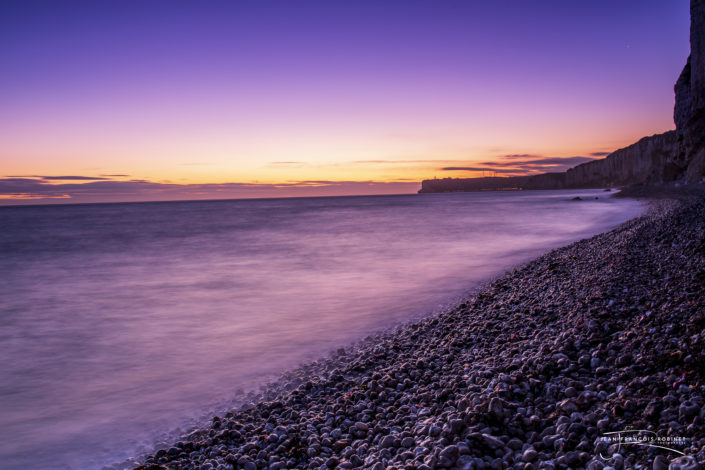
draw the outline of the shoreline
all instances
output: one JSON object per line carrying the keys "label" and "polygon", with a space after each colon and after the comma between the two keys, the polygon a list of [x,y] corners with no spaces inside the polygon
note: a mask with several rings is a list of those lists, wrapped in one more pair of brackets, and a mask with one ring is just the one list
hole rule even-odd
{"label": "shoreline", "polygon": [[[691,438],[676,450],[705,459],[703,372],[692,365],[705,360],[702,303],[696,287],[705,285],[705,277],[687,276],[705,270],[705,249],[701,248],[705,201],[688,196],[679,201],[656,201],[645,214],[612,230],[552,251],[493,280],[456,308],[339,350],[329,358],[305,365],[288,373],[266,391],[262,401],[213,419],[212,424],[146,459],[141,469],[178,468],[376,468],[603,468],[668,467],[668,462],[681,456],[677,452],[643,446],[607,444],[605,436],[625,428],[653,429],[657,436]],[[672,243],[680,237],[690,251],[687,261],[680,257]],[[696,332],[678,336],[679,322]],[[685,355],[684,337],[692,351]],[[690,318],[700,322],[690,328]]]}

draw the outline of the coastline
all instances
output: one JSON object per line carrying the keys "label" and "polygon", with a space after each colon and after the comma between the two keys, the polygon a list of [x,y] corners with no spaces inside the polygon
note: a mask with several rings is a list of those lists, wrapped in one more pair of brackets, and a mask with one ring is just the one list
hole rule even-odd
{"label": "coastline", "polygon": [[608,443],[608,433],[628,429],[649,429],[657,436],[690,439],[670,444],[677,451],[705,460],[703,367],[704,319],[700,294],[704,285],[705,250],[702,245],[705,215],[705,199],[689,196],[656,201],[648,213],[607,232],[550,252],[507,273],[452,310],[339,351],[330,358],[294,370],[268,389],[263,401],[214,419],[211,427],[195,431],[181,441],[147,459],[141,469],[188,468],[380,468],[634,468],[640,465],[664,469],[681,454],[655,447]]}

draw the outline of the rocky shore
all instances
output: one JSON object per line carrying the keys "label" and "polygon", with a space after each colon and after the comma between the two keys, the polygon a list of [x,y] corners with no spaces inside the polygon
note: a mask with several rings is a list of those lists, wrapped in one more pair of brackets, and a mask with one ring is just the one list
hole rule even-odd
{"label": "rocky shore", "polygon": [[293,371],[269,388],[260,401],[213,419],[210,427],[195,432],[145,460],[140,469],[231,469],[332,468],[415,469],[451,468],[468,469],[627,469],[631,468],[698,469],[705,459],[705,197],[656,201],[649,213],[612,231],[551,252],[489,284],[480,293],[446,313],[403,327]]}

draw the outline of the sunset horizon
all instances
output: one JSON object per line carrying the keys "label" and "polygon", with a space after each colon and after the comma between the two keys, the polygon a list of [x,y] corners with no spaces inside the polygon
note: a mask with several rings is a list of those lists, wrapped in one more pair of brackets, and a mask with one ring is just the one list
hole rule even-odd
{"label": "sunset horizon", "polygon": [[413,193],[423,179],[526,175],[562,171],[636,142],[640,137],[673,129],[672,78],[688,55],[688,3],[631,2],[570,6],[548,1],[527,8],[518,1],[495,7],[452,2],[439,5],[360,2],[353,4],[311,2],[270,8],[252,3],[211,3],[206,7],[156,2],[134,5],[75,3],[62,7],[46,2],[29,2],[6,6],[1,25],[0,56],[8,72],[2,80],[0,205],[26,204]]}

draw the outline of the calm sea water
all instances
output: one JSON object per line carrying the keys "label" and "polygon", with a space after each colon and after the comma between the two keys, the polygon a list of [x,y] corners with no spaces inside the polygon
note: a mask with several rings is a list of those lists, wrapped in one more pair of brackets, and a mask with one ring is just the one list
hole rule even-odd
{"label": "calm sea water", "polygon": [[[136,454],[209,412],[224,410],[239,388],[248,389],[289,368],[389,326],[438,311],[485,280],[552,248],[601,232],[639,214],[643,207],[637,201],[613,199],[601,191],[538,191],[386,196],[58,206],[0,208],[0,404],[0,461],[3,468],[99,468]],[[575,195],[599,199],[571,201]]]}

